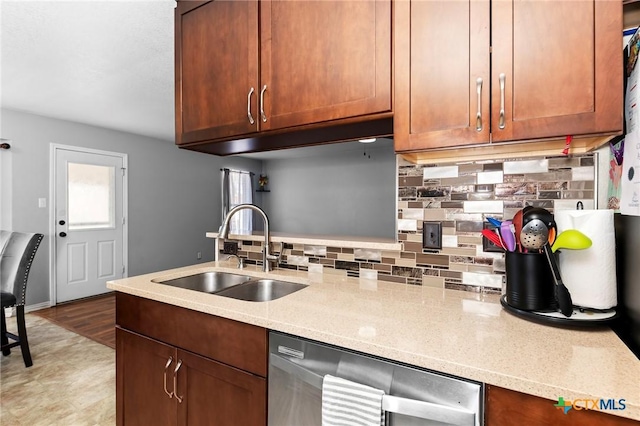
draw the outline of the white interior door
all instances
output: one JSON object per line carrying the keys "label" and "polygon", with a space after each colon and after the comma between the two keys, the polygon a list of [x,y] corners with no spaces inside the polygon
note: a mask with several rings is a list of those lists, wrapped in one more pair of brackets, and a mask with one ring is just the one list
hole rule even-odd
{"label": "white interior door", "polygon": [[125,189],[124,180],[126,155],[118,154],[78,151],[55,148],[55,206],[54,210],[56,259],[56,303],[102,294],[109,291],[106,287],[106,281],[125,277],[124,200]]}

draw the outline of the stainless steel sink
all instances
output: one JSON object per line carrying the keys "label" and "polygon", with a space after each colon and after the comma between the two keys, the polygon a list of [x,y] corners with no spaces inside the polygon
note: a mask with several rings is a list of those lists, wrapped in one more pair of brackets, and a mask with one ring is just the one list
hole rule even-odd
{"label": "stainless steel sink", "polygon": [[307,285],[270,279],[255,279],[229,288],[228,288],[217,293],[217,295],[241,300],[258,302],[271,301],[282,297],[307,287]]}
{"label": "stainless steel sink", "polygon": [[277,280],[267,279],[260,279],[244,275],[221,272],[207,272],[169,280],[154,279],[153,282],[201,292],[210,293],[241,300],[262,302],[274,300],[292,293],[306,287],[306,285]]}
{"label": "stainless steel sink", "polygon": [[208,293],[214,293],[239,284],[244,283],[255,278],[248,276],[236,274],[220,272],[207,272],[194,275],[187,276],[175,279],[161,281],[159,280],[152,280],[152,282],[160,283],[177,287]]}

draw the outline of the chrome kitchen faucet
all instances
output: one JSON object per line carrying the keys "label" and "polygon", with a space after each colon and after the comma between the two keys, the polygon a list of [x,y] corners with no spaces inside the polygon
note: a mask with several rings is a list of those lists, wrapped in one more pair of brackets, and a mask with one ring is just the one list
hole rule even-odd
{"label": "chrome kitchen faucet", "polygon": [[218,262],[219,258],[220,240],[224,241],[228,237],[229,231],[229,223],[234,214],[243,209],[249,209],[258,212],[263,219],[264,223],[264,240],[262,253],[263,255],[263,272],[267,272],[272,271],[271,262],[279,262],[282,253],[282,249],[279,256],[270,253],[270,242],[269,221],[265,212],[257,206],[252,204],[240,204],[231,209],[226,216],[221,227],[217,238],[215,242],[214,251],[214,260]]}

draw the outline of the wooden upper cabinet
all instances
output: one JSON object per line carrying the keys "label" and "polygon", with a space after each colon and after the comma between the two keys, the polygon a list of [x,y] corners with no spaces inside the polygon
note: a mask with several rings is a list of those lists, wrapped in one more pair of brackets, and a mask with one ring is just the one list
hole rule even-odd
{"label": "wooden upper cabinet", "polygon": [[394,131],[396,151],[410,151],[484,143],[561,137],[567,135],[610,134],[622,131],[622,49],[620,38],[622,27],[622,3],[614,0],[540,1],[495,0],[491,1],[420,1],[398,0],[395,4],[394,32],[395,36],[395,88]]}
{"label": "wooden upper cabinet", "polygon": [[261,89],[265,87],[264,105],[267,121],[261,123],[261,130],[285,128],[391,111],[391,1],[297,1],[260,1],[261,23],[261,61],[260,65]]}
{"label": "wooden upper cabinet", "polygon": [[[622,130],[622,109],[623,75],[621,34],[622,30],[622,2],[597,0],[544,2],[536,1],[493,1],[492,12],[493,49],[492,70],[492,141],[501,141],[616,132]],[[504,126],[501,126],[501,73],[504,77]]]}
{"label": "wooden upper cabinet", "polygon": [[258,120],[257,101],[259,93],[258,62],[259,55],[258,36],[258,0],[236,1],[224,1],[216,0],[208,2],[178,2],[175,13],[176,91],[176,143],[180,144],[247,134],[258,131]]}
{"label": "wooden upper cabinet", "polygon": [[395,2],[395,83],[394,138],[397,152],[485,142],[489,140],[490,124],[489,120],[490,72],[490,6],[489,1],[400,1]]}
{"label": "wooden upper cabinet", "polygon": [[391,57],[391,0],[316,1],[215,0],[206,2],[178,1],[175,15],[176,45],[176,143],[180,145],[248,138],[263,135],[259,132],[311,125],[321,125],[334,120],[357,121],[371,114],[390,113],[392,104]]}

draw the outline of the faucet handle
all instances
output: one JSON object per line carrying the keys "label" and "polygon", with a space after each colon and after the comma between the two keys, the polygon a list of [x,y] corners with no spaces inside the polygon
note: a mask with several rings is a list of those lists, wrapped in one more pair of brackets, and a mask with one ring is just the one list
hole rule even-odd
{"label": "faucet handle", "polygon": [[234,254],[229,254],[227,258],[227,260],[229,260],[233,257],[235,257],[237,260],[238,261],[237,266],[238,269],[243,269],[244,267],[244,258]]}

